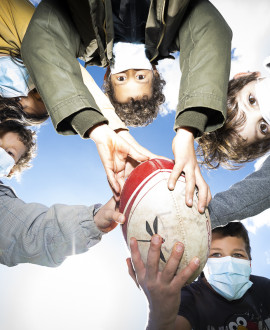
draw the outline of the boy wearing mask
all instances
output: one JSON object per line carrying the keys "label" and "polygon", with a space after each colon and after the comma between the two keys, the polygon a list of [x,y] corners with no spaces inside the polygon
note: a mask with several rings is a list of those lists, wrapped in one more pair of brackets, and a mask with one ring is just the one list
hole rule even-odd
{"label": "boy wearing mask", "polygon": [[[149,251],[152,261],[149,259],[145,269],[141,261],[136,240],[132,239],[132,258],[138,281],[147,295],[150,311],[147,330],[176,329],[183,330],[200,329],[270,329],[270,280],[263,277],[251,275],[251,249],[248,234],[244,226],[239,222],[232,222],[223,227],[218,227],[212,231],[212,239],[209,257],[205,268],[198,280],[184,287],[186,281],[196,266],[193,260],[188,267],[178,274],[174,275],[182,255],[183,247],[178,252],[175,248],[169,261],[162,273],[158,271],[157,265],[162,241],[159,235],[156,243],[153,238]],[[134,279],[135,273],[129,261],[129,271]]]}

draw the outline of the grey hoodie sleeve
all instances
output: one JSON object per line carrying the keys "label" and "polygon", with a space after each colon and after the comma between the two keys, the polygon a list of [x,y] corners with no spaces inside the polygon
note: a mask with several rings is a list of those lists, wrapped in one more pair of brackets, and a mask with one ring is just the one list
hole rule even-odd
{"label": "grey hoodie sleeve", "polygon": [[229,222],[235,220],[241,220],[258,214],[270,207],[270,155],[265,161],[261,169],[251,174],[241,181],[235,184],[229,189],[226,191],[216,194],[210,203],[209,208],[210,216],[213,229],[218,226],[225,225]]}
{"label": "grey hoodie sleeve", "polygon": [[97,228],[94,221],[95,207],[62,205],[58,204],[54,205],[49,208],[41,204],[35,203],[25,203],[17,197],[9,187],[0,184],[0,263],[10,266],[14,266],[20,263],[30,263],[53,267],[60,265],[64,260],[66,256],[85,252],[92,246],[99,242],[103,233]]}

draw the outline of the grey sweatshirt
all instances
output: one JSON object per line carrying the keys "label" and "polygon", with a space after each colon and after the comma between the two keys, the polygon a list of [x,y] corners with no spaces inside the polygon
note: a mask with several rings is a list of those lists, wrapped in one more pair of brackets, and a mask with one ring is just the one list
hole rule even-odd
{"label": "grey sweatshirt", "polygon": [[216,194],[210,203],[209,208],[210,216],[213,229],[218,226],[225,225],[229,222],[235,220],[241,220],[258,214],[270,207],[270,155],[265,161],[262,167],[258,171],[254,172],[241,181],[235,184],[229,189],[226,191]]}
{"label": "grey sweatshirt", "polygon": [[103,233],[97,227],[93,218],[98,209],[94,206],[89,207],[80,205],[73,206],[58,204],[54,205],[49,208],[41,204],[35,203],[26,203],[19,199],[11,188],[2,184],[0,180],[0,263],[10,266],[14,266],[20,263],[30,263],[53,267],[60,265],[64,260],[66,256],[85,252],[92,246],[99,242]]}

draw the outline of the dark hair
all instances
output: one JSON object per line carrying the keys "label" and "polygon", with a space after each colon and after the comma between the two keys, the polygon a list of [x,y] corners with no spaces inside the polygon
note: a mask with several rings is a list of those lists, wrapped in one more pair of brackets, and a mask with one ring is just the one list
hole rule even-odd
{"label": "dark hair", "polygon": [[243,224],[239,221],[235,222],[229,222],[226,226],[218,227],[212,230],[212,234],[216,234],[222,237],[226,237],[228,236],[242,238],[245,243],[245,249],[250,260],[252,259],[251,256],[251,249],[250,242],[247,230],[246,229]]}
{"label": "dark hair", "polygon": [[35,157],[36,151],[36,133],[31,130],[27,128],[20,122],[16,120],[7,120],[0,123],[0,137],[3,137],[7,133],[12,132],[17,134],[20,141],[24,144],[26,148],[25,152],[14,166],[11,174],[7,176],[10,177],[14,174],[12,173],[20,172],[27,168],[31,167],[30,161]]}
{"label": "dark hair", "polygon": [[115,109],[115,112],[126,125],[135,127],[138,126],[146,126],[152,122],[157,116],[159,111],[159,106],[165,101],[165,97],[162,92],[163,88],[166,83],[158,73],[154,74],[153,78],[152,87],[152,95],[149,99],[147,96],[144,96],[139,100],[132,98],[131,97],[127,103],[121,103],[116,100],[114,93],[114,89],[111,80],[109,76],[110,71],[109,67],[104,77],[104,81],[103,88],[104,92],[109,98],[111,102]]}
{"label": "dark hair", "polygon": [[23,124],[31,126],[34,125],[38,125],[42,123],[48,118],[47,114],[36,116],[38,115],[31,114],[31,115],[24,112],[22,106],[19,101],[20,100],[18,97],[12,98],[7,98],[0,96],[0,120],[12,119],[16,119],[22,121]]}
{"label": "dark hair", "polygon": [[246,120],[246,116],[244,112],[238,115],[239,111],[237,96],[240,91],[249,83],[256,80],[258,76],[258,72],[253,72],[253,73],[230,80],[228,88],[227,109],[227,117],[224,126],[215,131],[203,134],[198,140],[197,154],[203,158],[202,163],[211,168],[217,168],[221,165],[226,168],[235,169],[239,168],[244,162],[250,162],[263,155],[270,150],[270,138],[255,142],[250,144],[238,134],[237,130],[243,126]]}

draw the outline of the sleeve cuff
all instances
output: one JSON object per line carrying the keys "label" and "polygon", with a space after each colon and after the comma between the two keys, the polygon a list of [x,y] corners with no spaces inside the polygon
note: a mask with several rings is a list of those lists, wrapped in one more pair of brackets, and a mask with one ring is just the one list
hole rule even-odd
{"label": "sleeve cuff", "polygon": [[71,116],[70,121],[70,123],[75,132],[79,134],[82,138],[89,138],[86,133],[91,128],[99,124],[103,123],[108,124],[108,120],[104,117],[97,111],[93,109],[85,109]]}
{"label": "sleeve cuff", "polygon": [[182,127],[190,127],[194,128],[198,130],[200,136],[205,130],[205,128],[207,124],[208,118],[207,113],[190,109],[180,113],[176,119],[175,122],[174,128],[175,130]]}

